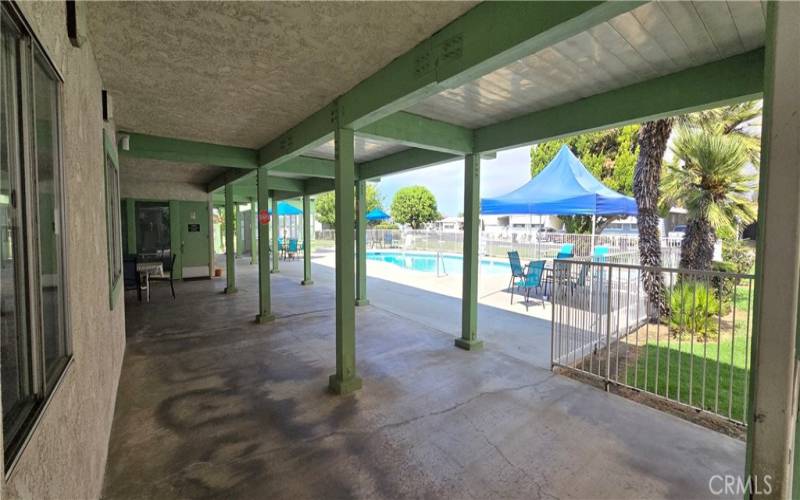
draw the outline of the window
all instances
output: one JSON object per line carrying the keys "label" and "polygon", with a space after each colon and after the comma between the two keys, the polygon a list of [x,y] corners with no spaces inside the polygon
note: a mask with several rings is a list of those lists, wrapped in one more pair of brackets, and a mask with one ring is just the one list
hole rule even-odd
{"label": "window", "polygon": [[110,306],[113,310],[118,294],[118,288],[122,274],[122,246],[121,223],[121,204],[119,188],[119,171],[116,147],[104,129],[103,134],[105,166],[105,181],[108,254],[109,272]]}
{"label": "window", "polygon": [[63,205],[61,175],[60,112],[60,79],[18,14],[15,5],[3,2],[0,11],[0,76],[0,240],[0,387],[2,394],[5,463],[9,465],[19,450],[45,400],[53,390],[69,360],[70,349],[67,326],[64,278],[63,223]]}

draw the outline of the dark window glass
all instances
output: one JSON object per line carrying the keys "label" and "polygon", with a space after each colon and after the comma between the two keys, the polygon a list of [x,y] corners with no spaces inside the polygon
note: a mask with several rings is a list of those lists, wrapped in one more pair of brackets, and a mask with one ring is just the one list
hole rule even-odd
{"label": "dark window glass", "polygon": [[57,167],[59,159],[57,102],[58,96],[58,88],[56,82],[37,54],[33,68],[36,151],[36,198],[38,214],[38,239],[40,259],[39,279],[44,354],[47,384],[53,384],[67,352],[63,313],[62,266],[60,195],[59,174]]}
{"label": "dark window glass", "polygon": [[19,94],[19,68],[20,54],[19,35],[3,16],[2,23],[2,45],[0,63],[0,100],[0,193],[0,355],[3,420],[3,429],[6,442],[14,441],[26,413],[30,410],[33,397],[30,359],[31,345],[27,317],[27,303],[25,279],[25,236],[22,206],[20,196],[20,141],[18,125],[20,121]]}
{"label": "dark window glass", "polygon": [[152,259],[159,260],[170,255],[171,242],[170,237],[170,212],[168,203],[152,202],[137,202],[135,206],[137,225],[136,229],[137,247],[137,253],[142,260]]}

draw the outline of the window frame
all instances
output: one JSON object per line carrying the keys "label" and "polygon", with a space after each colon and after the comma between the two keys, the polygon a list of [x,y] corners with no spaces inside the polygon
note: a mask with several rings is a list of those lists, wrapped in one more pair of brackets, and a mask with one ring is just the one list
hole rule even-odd
{"label": "window frame", "polygon": [[[118,156],[118,152],[115,144],[107,131],[103,129],[104,178],[106,210],[107,245],[109,281],[109,304],[110,310],[114,309],[118,300],[120,288],[123,276],[123,256],[121,218],[121,209],[120,176]],[[113,259],[116,255],[118,262]],[[109,178],[113,173],[113,179]],[[113,189],[111,193],[108,188]]]}
{"label": "window frame", "polygon": [[[18,411],[11,426],[14,431],[12,437],[3,432],[3,469],[6,480],[10,476],[39,425],[50,403],[70,369],[73,359],[71,317],[69,308],[70,294],[67,284],[69,274],[69,232],[67,212],[68,203],[64,156],[63,76],[15,2],[2,2],[0,15],[14,28],[19,46],[19,72],[18,106],[13,115],[19,151],[16,165],[11,165],[19,179],[20,224],[24,226],[23,253],[19,258],[26,271],[24,291],[27,306],[23,320],[27,330],[28,356],[31,395],[25,411]],[[63,342],[64,352],[48,370],[46,361],[41,281],[41,248],[39,244],[39,196],[34,74],[36,70],[37,61],[54,84],[52,128],[56,146],[53,151],[54,222],[57,226],[58,260],[59,269],[58,278],[60,314],[58,319]]]}

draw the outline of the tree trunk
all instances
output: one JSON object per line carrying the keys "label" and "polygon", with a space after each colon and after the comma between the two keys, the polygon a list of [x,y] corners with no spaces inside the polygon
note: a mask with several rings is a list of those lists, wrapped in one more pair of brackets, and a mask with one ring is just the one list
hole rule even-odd
{"label": "tree trunk", "polygon": [[[650,122],[643,124],[639,132],[639,154],[635,168],[633,189],[638,209],[637,222],[639,234],[640,263],[645,266],[658,267],[662,266],[661,255],[658,210],[661,164],[672,128],[673,120],[669,118]],[[661,272],[644,270],[642,274],[642,283],[650,303],[650,316],[654,319],[669,313],[663,278]]]}
{"label": "tree trunk", "polygon": [[713,258],[714,246],[716,239],[716,235],[708,220],[701,218],[693,219],[688,220],[687,229],[681,244],[681,253],[680,268],[684,269],[705,270],[710,270]]}

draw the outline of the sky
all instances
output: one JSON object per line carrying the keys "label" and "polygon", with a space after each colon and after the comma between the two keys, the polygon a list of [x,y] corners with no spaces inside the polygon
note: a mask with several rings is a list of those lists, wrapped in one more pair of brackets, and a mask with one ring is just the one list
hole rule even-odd
{"label": "sky", "polygon": [[[394,175],[383,177],[377,185],[383,199],[384,208],[388,211],[396,191],[406,186],[419,185],[427,187],[434,195],[437,201],[439,212],[446,216],[455,216],[463,211],[464,159],[435,166],[409,171]],[[495,160],[481,160],[481,184],[480,193],[481,197],[491,197],[501,195],[513,190],[530,180],[530,145],[519,148],[498,152]]]}

